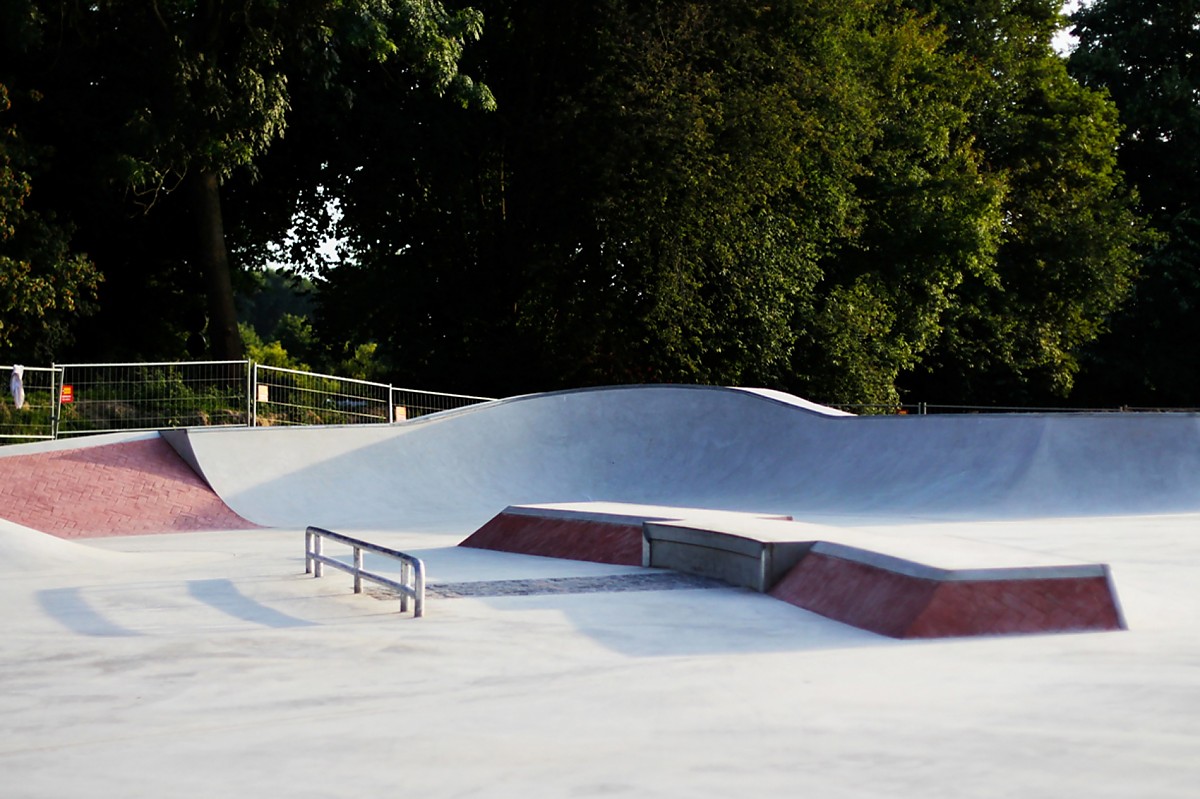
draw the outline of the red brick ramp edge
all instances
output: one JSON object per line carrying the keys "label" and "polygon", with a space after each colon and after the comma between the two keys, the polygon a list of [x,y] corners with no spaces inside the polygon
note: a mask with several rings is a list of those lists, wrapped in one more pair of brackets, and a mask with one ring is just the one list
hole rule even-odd
{"label": "red brick ramp edge", "polygon": [[1099,631],[1126,629],[1107,566],[1101,564],[1059,567],[947,571],[827,542],[819,542],[767,593],[778,599],[835,620],[893,638],[929,638],[1004,634]]}
{"label": "red brick ramp edge", "polygon": [[[531,555],[631,566],[645,566],[643,523],[679,521],[685,517],[713,515],[754,518],[768,520],[791,520],[791,516],[749,514],[729,511],[717,511],[611,502],[567,503],[563,506],[543,505],[510,505],[461,542],[460,546]],[[597,505],[596,509],[571,505]]]}
{"label": "red brick ramp edge", "polygon": [[523,554],[579,560],[619,565],[642,566],[642,517],[603,517],[605,515],[512,506],[501,512],[458,545],[462,546]]}
{"label": "red brick ramp edge", "polygon": [[204,530],[247,529],[259,527],[234,513],[161,437],[156,437],[0,458],[0,517],[63,538],[79,538]]}

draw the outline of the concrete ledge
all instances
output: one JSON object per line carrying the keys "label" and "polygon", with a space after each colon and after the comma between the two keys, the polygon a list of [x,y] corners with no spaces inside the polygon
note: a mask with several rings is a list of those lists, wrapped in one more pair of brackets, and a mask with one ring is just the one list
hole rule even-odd
{"label": "concrete ledge", "polygon": [[886,536],[867,530],[795,523],[786,517],[614,503],[577,503],[554,505],[509,506],[460,545],[525,554],[661,568],[711,578],[764,593],[814,613],[879,634],[899,638],[914,638],[1125,629],[1125,623],[1107,565],[1073,564],[1051,556],[918,529]]}
{"label": "concrete ledge", "polygon": [[708,520],[713,524],[758,519],[786,520],[787,516],[759,516],[734,512],[622,503],[584,502],[509,506],[459,544],[463,546],[524,554],[634,566],[647,565],[642,529],[645,523],[695,517]]}
{"label": "concrete ledge", "polygon": [[744,536],[691,526],[684,522],[648,522],[642,528],[644,543],[642,565],[669,569],[722,580],[732,584],[765,593],[807,553],[813,542],[787,542],[765,541]]}

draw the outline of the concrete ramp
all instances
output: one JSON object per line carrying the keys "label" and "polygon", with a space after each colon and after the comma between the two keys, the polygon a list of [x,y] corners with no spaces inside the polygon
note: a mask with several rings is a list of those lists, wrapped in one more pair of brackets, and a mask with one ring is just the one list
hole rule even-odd
{"label": "concrete ramp", "polygon": [[834,416],[766,394],[710,387],[644,386],[584,390],[513,398],[382,427],[222,429],[189,429],[189,447],[209,484],[240,515],[261,524],[279,526],[314,524],[350,528],[406,527],[451,532],[475,529],[510,505],[598,501],[690,507],[777,515],[986,519],[1182,512],[1200,509],[1200,421],[1192,414],[1013,414],[870,417]]}
{"label": "concrete ramp", "polygon": [[69,540],[4,520],[0,520],[0,576],[7,578],[37,572],[60,570],[97,569],[120,567],[130,556],[125,553],[115,553],[93,548],[81,541]]}

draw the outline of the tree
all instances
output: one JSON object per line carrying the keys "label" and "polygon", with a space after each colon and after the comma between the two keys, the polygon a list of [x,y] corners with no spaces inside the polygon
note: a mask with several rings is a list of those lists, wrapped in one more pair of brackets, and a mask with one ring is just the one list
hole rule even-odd
{"label": "tree", "polygon": [[823,259],[824,289],[815,315],[798,323],[808,333],[796,359],[801,392],[838,401],[889,406],[898,402],[897,381],[902,373],[920,366],[937,343],[968,279],[990,280],[998,245],[1003,182],[987,173],[971,124],[970,106],[978,89],[965,58],[947,46],[947,36],[933,18],[895,4],[876,4],[869,25],[853,47],[856,76],[868,100],[870,138],[853,177],[854,222]]}
{"label": "tree", "polygon": [[1125,404],[1196,405],[1200,397],[1200,352],[1192,345],[1200,336],[1200,142],[1200,64],[1195,63],[1200,47],[1200,2],[1147,3],[1124,0],[1095,0],[1073,15],[1078,45],[1069,58],[1070,71],[1085,85],[1107,92],[1119,109],[1123,126],[1119,144],[1119,163],[1140,192],[1140,208],[1160,235],[1143,247],[1145,259],[1133,303],[1115,319],[1113,333],[1091,350],[1092,372],[1085,387],[1090,396],[1113,396]]}
{"label": "tree", "polygon": [[351,103],[354,88],[340,80],[339,62],[357,55],[404,76],[395,84],[402,92],[420,88],[488,102],[487,91],[456,70],[464,44],[480,35],[481,16],[468,8],[449,14],[434,0],[306,0],[284,3],[268,0],[232,3],[221,0],[158,0],[144,4],[109,0],[93,3],[18,0],[9,6],[7,23],[19,22],[33,33],[18,51],[11,70],[47,97],[39,134],[71,150],[63,135],[85,138],[90,157],[102,164],[98,178],[127,193],[125,208],[151,216],[161,214],[160,205],[191,221],[193,243],[182,256],[188,268],[203,275],[212,355],[223,358],[240,358],[241,348],[234,311],[231,272],[220,196],[222,183],[241,171],[253,174],[256,161],[285,133],[289,117],[291,84],[306,81]]}
{"label": "tree", "polygon": [[[860,5],[783,3],[767,8],[739,2],[718,5],[684,2],[643,5],[611,2],[594,43],[594,65],[556,112],[555,123],[569,131],[569,151],[551,153],[570,164],[571,187],[585,190],[552,250],[540,247],[522,303],[522,323],[543,346],[553,371],[573,382],[668,381],[777,384],[788,374],[796,335],[792,325],[799,306],[810,303],[821,251],[846,222],[848,176],[866,139],[858,97],[838,83],[845,39],[861,10]],[[573,208],[572,198],[550,195],[560,207]]]}
{"label": "tree", "polygon": [[[563,15],[558,4],[493,2],[485,7],[494,30],[474,53],[476,68],[501,100],[496,114],[447,120],[443,108],[391,111],[360,103],[358,110],[420,146],[404,154],[372,143],[361,120],[352,125],[346,150],[331,152],[324,186],[336,188],[353,252],[352,263],[329,272],[322,313],[345,336],[380,334],[412,370],[479,392],[481,384],[521,390],[587,383],[671,380],[804,386],[825,391],[836,368],[828,343],[858,336],[861,331],[812,321],[837,287],[861,277],[861,267],[834,264],[833,252],[848,248],[863,218],[863,161],[881,139],[880,122],[903,107],[915,132],[922,114],[937,106],[921,143],[905,144],[897,123],[891,136],[895,175],[905,174],[900,153],[919,150],[944,198],[991,208],[964,150],[966,139],[944,129],[964,125],[949,92],[937,88],[949,65],[936,53],[940,34],[907,15],[897,34],[874,3],[711,4],[688,2],[634,4],[612,0]],[[887,60],[890,51],[893,82],[919,85],[905,106],[894,100],[875,68]],[[881,382],[889,386],[905,358],[890,359]],[[391,305],[377,313],[371,301],[390,290]],[[906,309],[902,325],[924,326]],[[906,295],[895,284],[889,302]]]}
{"label": "tree", "polygon": [[904,382],[912,389],[936,400],[1007,404],[1065,397],[1072,389],[1082,347],[1102,333],[1108,319],[1127,297],[1137,268],[1136,248],[1144,236],[1114,154],[1119,130],[1114,106],[1102,93],[1082,86],[1068,76],[1063,61],[1051,48],[1051,38],[1062,23],[1057,0],[935,0],[926,6],[947,29],[949,49],[961,54],[978,87],[966,107],[982,169],[1001,185],[999,242],[991,268],[968,273],[945,317],[943,335],[923,366]]}
{"label": "tree", "polygon": [[[379,92],[363,92],[306,178],[338,203],[348,256],[339,268],[322,272],[317,329],[335,341],[377,342],[401,378],[477,393],[504,393],[595,383],[673,381],[772,385],[831,401],[895,403],[901,388],[937,392],[939,399],[995,398],[995,384],[1012,400],[1068,389],[1078,346],[1095,334],[1128,285],[1137,230],[1112,156],[1115,128],[1111,104],[1070,80],[1048,43],[1060,20],[1049,2],[917,4],[875,0],[716,4],[682,0],[571,4],[493,0],[483,6],[492,28],[466,62],[498,95],[499,110],[487,116],[410,96],[398,105]],[[297,174],[301,154],[287,155],[301,133],[263,162],[272,175]]]}
{"label": "tree", "polygon": [[[0,116],[0,356],[14,360],[41,359],[50,360],[69,339],[69,324],[74,316],[90,313],[100,276],[86,255],[72,251],[70,244],[71,229],[29,208],[28,201],[33,191],[31,171],[37,167],[36,157],[15,126],[7,125]],[[7,87],[0,82],[0,115],[8,111],[11,105]]]}

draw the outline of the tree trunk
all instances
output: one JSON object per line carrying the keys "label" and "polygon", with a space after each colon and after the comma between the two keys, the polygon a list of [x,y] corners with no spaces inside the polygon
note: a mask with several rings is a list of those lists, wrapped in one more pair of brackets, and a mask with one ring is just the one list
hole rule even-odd
{"label": "tree trunk", "polygon": [[193,209],[198,231],[198,257],[204,271],[208,310],[208,331],[211,355],[220,360],[241,360],[245,355],[237,325],[228,255],[224,237],[218,175],[211,171],[200,171],[191,177],[194,203]]}

